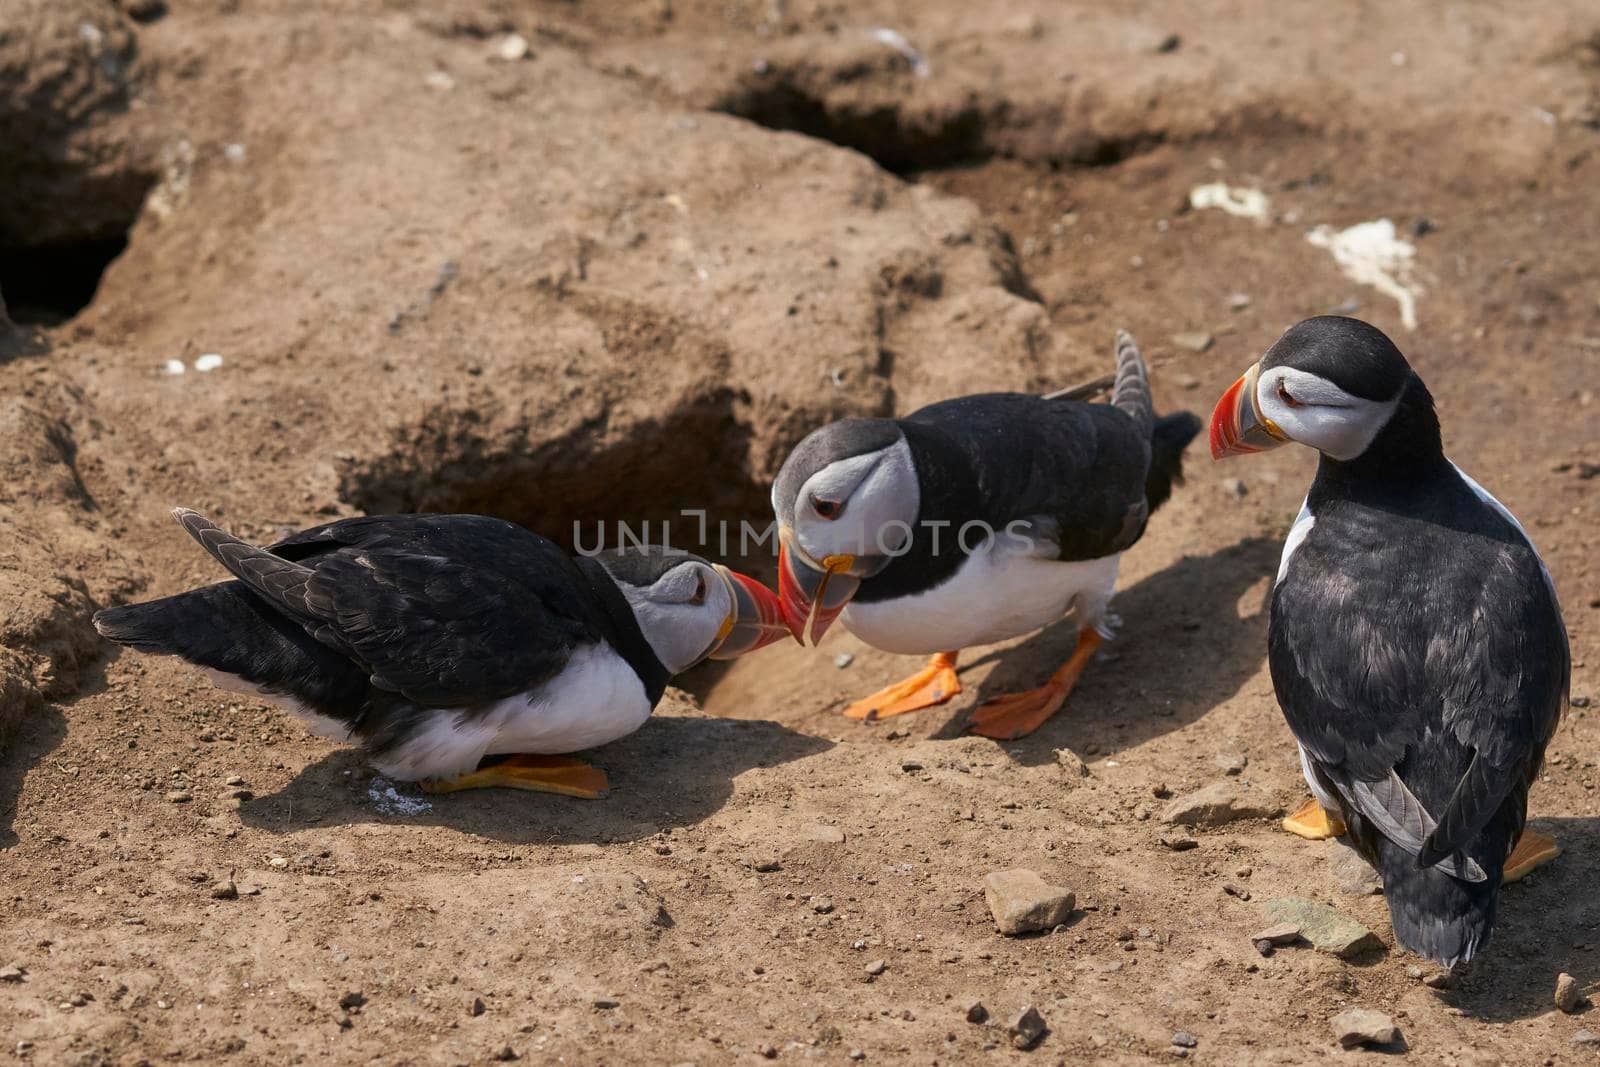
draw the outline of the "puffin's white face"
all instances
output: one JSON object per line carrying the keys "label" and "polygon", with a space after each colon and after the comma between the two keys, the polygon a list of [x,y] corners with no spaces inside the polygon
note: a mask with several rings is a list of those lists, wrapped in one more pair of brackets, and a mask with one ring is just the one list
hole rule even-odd
{"label": "puffin's white face", "polygon": [[793,521],[790,529],[794,543],[811,559],[819,562],[831,556],[880,557],[898,552],[907,542],[920,511],[920,489],[908,446],[903,439],[884,449],[831,462],[805,480],[792,504]]}
{"label": "puffin's white face", "polygon": [[1257,410],[1289,439],[1313,447],[1337,460],[1348,461],[1362,454],[1393,414],[1398,404],[1399,397],[1386,401],[1376,401],[1353,396],[1325,378],[1286,366],[1276,366],[1261,372],[1256,385]]}
{"label": "puffin's white face", "polygon": [[753,579],[688,555],[646,586],[619,581],[618,586],[630,606],[641,631],[659,661],[671,674],[679,674],[708,657],[730,659],[779,639],[786,633],[776,597]]}

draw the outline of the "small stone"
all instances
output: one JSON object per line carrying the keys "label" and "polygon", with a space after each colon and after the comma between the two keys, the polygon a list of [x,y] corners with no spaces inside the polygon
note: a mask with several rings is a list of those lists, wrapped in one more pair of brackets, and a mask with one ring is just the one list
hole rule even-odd
{"label": "small stone", "polygon": [[855,657],[851,652],[842,652],[835,656],[833,663],[836,669],[842,670],[847,668],[852,664]]}
{"label": "small stone", "polygon": [[837,827],[824,824],[814,824],[805,828],[804,834],[807,840],[826,844],[843,844],[846,839],[845,832]]}
{"label": "small stone", "polygon": [[1230,309],[1235,311],[1242,310],[1250,306],[1251,302],[1251,297],[1247,294],[1240,292],[1230,293],[1227,299],[1227,305]]}
{"label": "small stone", "polygon": [[1159,843],[1170,850],[1176,852],[1182,852],[1197,848],[1199,843],[1196,839],[1190,836],[1181,834],[1169,834],[1158,837]]}
{"label": "small stone", "polygon": [[1252,943],[1255,950],[1264,957],[1273,955],[1274,947],[1270,941],[1264,940],[1256,940]]}
{"label": "small stone", "polygon": [[1575,1032],[1572,1038],[1572,1043],[1578,1045],[1589,1046],[1600,1045],[1600,1035],[1586,1028],[1582,1028]]}
{"label": "small stone", "polygon": [[848,1056],[851,1060],[858,1061],[866,1060],[866,1054],[864,1050],[857,1048],[849,1050]]}
{"label": "small stone", "polygon": [[614,997],[609,997],[603,996],[592,999],[592,1003],[593,1007],[600,1010],[607,1010],[617,1008],[620,1004],[620,1000]]}
{"label": "small stone", "polygon": [[884,974],[888,968],[888,964],[885,960],[879,959],[870,962],[865,966],[865,970],[868,975],[874,977]]}
{"label": "small stone", "polygon": [[965,1020],[971,1024],[980,1025],[986,1022],[989,1017],[988,1008],[980,1001],[973,1001],[966,1006],[963,1013]]}
{"label": "small stone", "polygon": [[1200,331],[1176,333],[1170,337],[1171,343],[1178,347],[1196,352],[1204,352],[1212,346],[1214,339],[1211,333]]}
{"label": "small stone", "polygon": [[239,894],[236,883],[230,879],[217,883],[211,890],[210,895],[213,899],[222,900],[234,900],[238,898]]}
{"label": "small stone", "polygon": [[1246,902],[1251,899],[1251,894],[1249,890],[1232,883],[1224,883],[1221,888],[1224,894],[1235,897]]}
{"label": "small stone", "polygon": [[192,796],[187,790],[177,789],[167,792],[166,799],[170,802],[176,804],[188,803],[192,800]]}
{"label": "small stone", "polygon": [[752,869],[759,873],[768,873],[775,872],[781,869],[781,863],[778,857],[774,855],[760,855],[750,861]]}
{"label": "small stone", "polygon": [[1025,1050],[1036,1045],[1046,1032],[1047,1027],[1044,1019],[1036,1007],[1029,1005],[1017,1014],[1009,1026],[1012,1044],[1016,1049]]}
{"label": "small stone", "polygon": [[1279,810],[1266,799],[1248,794],[1235,783],[1218,782],[1173,800],[1163,812],[1161,818],[1164,823],[1195,827],[1217,827],[1242,819],[1270,817]]}
{"label": "small stone", "polygon": [[813,911],[818,914],[826,914],[830,913],[834,910],[835,906],[831,899],[827,897],[821,897],[813,901],[811,906]]}
{"label": "small stone", "polygon": [[1591,698],[1586,695],[1575,696],[1570,698],[1569,703],[1572,707],[1580,709],[1585,709],[1589,707],[1591,703]]}
{"label": "small stone", "polygon": [[1056,760],[1061,769],[1069,787],[1076,784],[1078,780],[1092,776],[1090,769],[1083,759],[1071,750],[1067,748],[1053,750]]}
{"label": "small stone", "polygon": [[241,786],[245,785],[245,779],[241,776],[237,774],[228,775],[224,780],[224,785],[232,787]]}
{"label": "small stone", "polygon": [[268,858],[268,865],[275,869],[286,869],[289,865],[289,861],[286,857],[275,855]]}
{"label": "small stone", "polygon": [[1454,980],[1452,972],[1444,970],[1429,972],[1422,980],[1423,984],[1430,988],[1438,990],[1445,990],[1453,988]]}
{"label": "small stone", "polygon": [[1554,999],[1555,1006],[1564,1013],[1569,1014],[1577,1012],[1584,1004],[1585,999],[1575,979],[1568,973],[1563,972],[1558,975],[1556,985]]}
{"label": "small stone", "polygon": [[915,773],[923,770],[924,766],[921,762],[911,759],[901,760],[900,767],[901,771],[905,773]]}
{"label": "small stone", "polygon": [[529,45],[527,41],[521,34],[511,33],[505,36],[495,45],[494,52],[495,57],[506,62],[515,62],[523,59],[529,54]]}
{"label": "small stone", "polygon": [[1363,1045],[1387,1045],[1397,1041],[1399,1033],[1391,1017],[1375,1010],[1363,1008],[1352,1008],[1341,1013],[1330,1020],[1333,1031],[1341,1046],[1348,1049]]}
{"label": "small stone", "polygon": [[770,1059],[775,1059],[778,1055],[778,1049],[774,1046],[770,1044],[762,1044],[758,1046],[758,1052],[763,1058]]}
{"label": "small stone", "polygon": [[1329,845],[1328,870],[1334,882],[1342,892],[1356,896],[1365,896],[1383,892],[1382,880],[1377,870],[1352,848],[1335,840]]}
{"label": "small stone", "polygon": [[988,874],[984,880],[985,898],[999,932],[1007,936],[1046,930],[1066,922],[1075,906],[1075,894],[1063,888],[1049,885],[1034,871],[1022,867]]}
{"label": "small stone", "polygon": [[8,965],[0,969],[0,982],[19,983],[23,981],[27,973],[27,970],[17,965]]}
{"label": "small stone", "polygon": [[468,1007],[469,1015],[473,1017],[478,1017],[483,1015],[486,1010],[486,1006],[481,997],[474,996]]}
{"label": "small stone", "polygon": [[1189,1032],[1180,1030],[1173,1033],[1171,1040],[1171,1045],[1182,1048],[1195,1048],[1198,1044],[1197,1038]]}
{"label": "small stone", "polygon": [[1165,782],[1158,782],[1151,785],[1151,794],[1158,799],[1164,799],[1172,797],[1171,790]]}
{"label": "small stone", "polygon": [[1301,938],[1301,928],[1293,923],[1278,923],[1257,932],[1251,936],[1250,941],[1255,942],[1265,941],[1270,945],[1276,947],[1292,944]]}
{"label": "small stone", "polygon": [[[1215,764],[1226,776],[1238,776],[1244,771],[1248,764],[1248,757],[1241,753],[1224,753],[1218,755],[1215,760]],[[1243,488],[1241,482],[1240,491],[1239,495],[1243,495]]]}
{"label": "small stone", "polygon": [[1181,47],[1182,41],[1181,35],[1174,33],[1168,33],[1156,44],[1155,51],[1159,54],[1169,54],[1175,52]]}
{"label": "small stone", "polygon": [[1267,913],[1274,921],[1298,926],[1302,935],[1317,949],[1348,960],[1371,950],[1382,949],[1382,942],[1368,929],[1324,904],[1300,898],[1287,897],[1270,900],[1266,904]]}
{"label": "small stone", "polygon": [[502,1047],[494,1054],[494,1058],[499,1061],[506,1062],[514,1061],[520,1058],[518,1053],[511,1046],[507,1045]]}
{"label": "small stone", "polygon": [[362,992],[358,991],[351,991],[342,995],[339,1001],[339,1008],[350,1011],[361,1008],[367,1001]]}
{"label": "small stone", "polygon": [[1420,966],[1414,964],[1406,966],[1406,975],[1413,980],[1421,980],[1424,972]]}
{"label": "small stone", "polygon": [[[1234,477],[1221,479],[1219,486],[1226,495],[1236,499],[1244,499],[1248,494],[1248,488],[1241,478]],[[1238,770],[1229,770],[1225,773],[1236,774],[1243,769],[1242,763]],[[1227,757],[1218,757],[1219,763]]]}

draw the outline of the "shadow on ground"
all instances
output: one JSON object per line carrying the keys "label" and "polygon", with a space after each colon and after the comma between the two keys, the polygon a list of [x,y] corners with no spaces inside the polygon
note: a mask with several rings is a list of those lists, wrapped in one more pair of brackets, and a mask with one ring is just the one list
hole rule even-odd
{"label": "shadow on ground", "polygon": [[832,744],[769,721],[657,715],[636,734],[582,756],[608,773],[612,792],[598,802],[501,788],[429,797],[413,785],[384,781],[368,768],[359,749],[342,749],[307,767],[281,791],[246,803],[240,814],[247,826],[275,833],[288,833],[312,827],[367,823],[440,825],[478,837],[523,844],[605,843],[635,841],[668,829],[698,823],[719,809],[732,793],[734,777],[752,768],[778,765],[826,751]]}
{"label": "shadow on ground", "polygon": [[[1110,754],[1187,725],[1233,697],[1245,681],[1257,673],[1266,655],[1267,604],[1281,546],[1274,539],[1250,538],[1205,556],[1187,556],[1116,594],[1111,610],[1124,621],[1118,635],[1090,665],[1064,707],[1034,734],[1004,746],[1013,759],[1028,766],[1052,762],[1054,749],[1065,747],[1081,753],[1093,744],[1099,754]],[[973,707],[990,698],[1041,684],[1071,654],[1076,642],[1077,625],[1069,619],[1018,644],[973,661],[972,666],[994,657],[1000,662],[978,688]],[[969,718],[961,714],[936,736],[960,736]]]}
{"label": "shadow on ground", "polygon": [[[47,702],[25,713],[10,742],[0,752],[0,850],[18,844],[14,823],[21,792],[28,775],[62,744],[67,734],[67,721],[59,705],[53,702]],[[81,668],[80,683],[72,697],[78,699],[104,691],[107,685],[105,673],[106,661],[102,659]]]}

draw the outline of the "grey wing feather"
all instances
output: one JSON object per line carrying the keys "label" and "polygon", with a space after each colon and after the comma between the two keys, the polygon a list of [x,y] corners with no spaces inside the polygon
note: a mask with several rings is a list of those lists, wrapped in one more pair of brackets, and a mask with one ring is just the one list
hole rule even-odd
{"label": "grey wing feather", "polygon": [[228,533],[195,511],[181,507],[173,509],[173,515],[189,534],[231,573],[257,593],[300,615],[321,616],[316,606],[308,602],[307,585],[313,574],[311,569],[277,556]]}
{"label": "grey wing feather", "polygon": [[[1385,778],[1377,780],[1349,779],[1338,782],[1340,792],[1389,839],[1413,855],[1420,855],[1437,824],[1421,802],[1392,769]],[[1436,865],[1456,877],[1475,882],[1487,880],[1482,867],[1469,857],[1454,851],[1437,859]],[[1430,867],[1436,863],[1423,863]]]}
{"label": "grey wing feather", "polygon": [[1147,367],[1132,336],[1124,330],[1118,330],[1115,339],[1115,377],[1110,404],[1128,415],[1134,422],[1140,439],[1148,441],[1152,433],[1154,422],[1153,400],[1151,395]]}

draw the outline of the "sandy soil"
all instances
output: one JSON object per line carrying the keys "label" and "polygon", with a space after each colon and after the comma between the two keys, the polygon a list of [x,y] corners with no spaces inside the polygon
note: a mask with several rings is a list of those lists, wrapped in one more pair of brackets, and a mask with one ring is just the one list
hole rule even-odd
{"label": "sandy soil", "polygon": [[[1517,12],[1444,2],[1299,11],[1268,3],[1062,5],[691,3],[291,3],[171,0],[167,16],[136,24],[136,158],[165,166],[89,308],[1,340],[1,576],[15,606],[0,637],[0,704],[18,719],[0,761],[1,961],[0,1032],[21,1063],[723,1063],[743,1061],[1301,1064],[1342,1055],[1326,1019],[1352,1004],[1392,1013],[1411,1061],[1459,1065],[1584,1063],[1598,1055],[1551,999],[1559,971],[1600,989],[1600,770],[1600,584],[1595,527],[1600,446],[1600,15],[1577,1]],[[1451,455],[1522,517],[1555,574],[1573,641],[1575,701],[1532,798],[1534,820],[1567,854],[1504,894],[1495,946],[1453,990],[1435,991],[1389,937],[1382,897],[1347,894],[1329,872],[1333,846],[1300,842],[1261,817],[1194,831],[1195,849],[1165,848],[1164,798],[1230,779],[1269,812],[1299,804],[1303,787],[1264,665],[1265,595],[1313,458],[1293,448],[1224,468],[1193,452],[1189,479],[1123,563],[1119,635],[1054,722],[1014,745],[960,736],[965,715],[983,696],[1042,678],[1071,648],[1065,628],[968,655],[961,695],[946,707],[871,726],[844,721],[837,709],[911,667],[839,634],[684,678],[643,731],[594,754],[614,786],[601,803],[497,792],[435,798],[380,780],[352,753],[169,662],[119,655],[84,635],[93,606],[214,580],[214,569],[163,515],[176,502],[207,509],[251,537],[377,506],[492,509],[561,537],[571,517],[661,517],[689,505],[752,518],[782,450],[822,417],[907,408],[967,388],[1056,386],[1100,374],[1117,326],[1143,340],[1161,407],[1208,411],[1219,391],[1293,320],[1337,308],[1390,330],[1436,394]],[[1404,329],[1394,300],[1348,278],[1306,232],[1384,218],[1415,246],[1418,328]],[[1282,895],[1322,899],[1376,931],[1390,948],[1348,963],[1300,946],[1261,957],[1247,939]],[[1053,934],[999,937],[982,898],[983,875],[1021,865],[1077,893],[1077,912]],[[1219,180],[1269,196],[1262,222],[1187,207],[1191,188]],[[1004,1024],[1031,1003],[1050,1027],[1033,1051],[1014,1050]],[[867,31],[885,25],[916,46],[928,73]],[[486,59],[511,32],[530,46],[520,60]],[[225,366],[201,375],[192,360],[215,350]],[[965,1020],[979,1000],[997,1024]]]}

